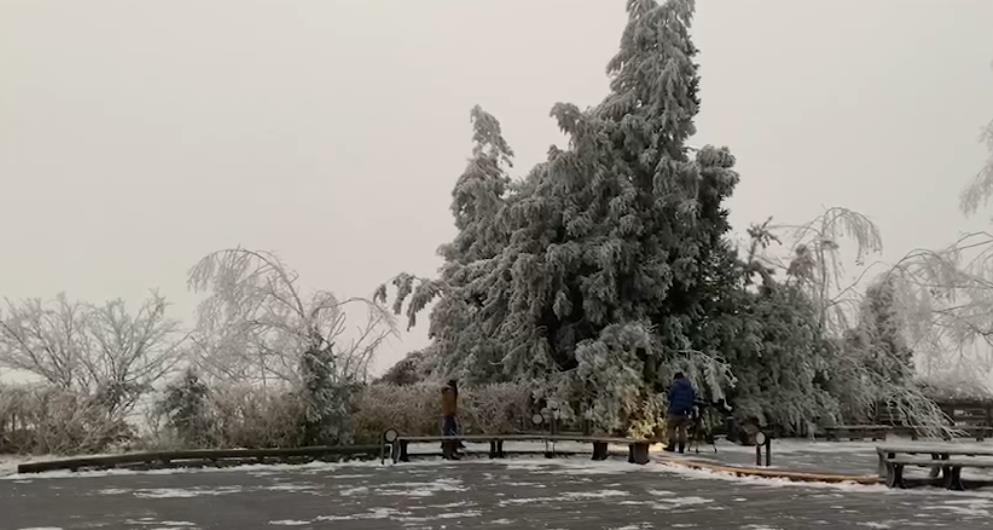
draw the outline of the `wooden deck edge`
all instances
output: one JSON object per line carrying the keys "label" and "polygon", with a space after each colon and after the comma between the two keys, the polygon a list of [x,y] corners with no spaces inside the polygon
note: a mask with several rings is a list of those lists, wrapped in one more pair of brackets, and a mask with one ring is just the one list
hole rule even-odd
{"label": "wooden deck edge", "polygon": [[695,469],[735,475],[745,477],[753,477],[773,479],[785,479],[797,482],[844,483],[854,483],[864,485],[876,485],[882,483],[881,479],[875,475],[848,475],[819,473],[748,467],[729,466],[695,460],[686,460],[664,459],[660,461],[664,465],[680,466]]}
{"label": "wooden deck edge", "polygon": [[380,455],[381,449],[379,445],[363,445],[359,446],[333,446],[284,449],[238,449],[142,452],[117,455],[82,457],[31,462],[18,465],[17,474],[27,474],[63,470],[95,469],[102,470],[137,464],[144,464],[151,468],[176,467],[201,467],[217,463],[258,461],[260,459],[287,462],[302,458],[316,460],[325,457],[367,457],[371,459]]}

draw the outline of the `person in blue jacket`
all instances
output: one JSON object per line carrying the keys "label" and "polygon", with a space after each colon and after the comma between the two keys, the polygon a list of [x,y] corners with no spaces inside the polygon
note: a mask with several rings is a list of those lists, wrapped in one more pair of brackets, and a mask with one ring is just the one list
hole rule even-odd
{"label": "person in blue jacket", "polygon": [[671,452],[676,450],[678,440],[678,453],[684,453],[687,442],[687,430],[691,420],[691,416],[696,400],[696,393],[691,383],[681,372],[677,372],[668,394],[667,435],[668,444],[665,450]]}

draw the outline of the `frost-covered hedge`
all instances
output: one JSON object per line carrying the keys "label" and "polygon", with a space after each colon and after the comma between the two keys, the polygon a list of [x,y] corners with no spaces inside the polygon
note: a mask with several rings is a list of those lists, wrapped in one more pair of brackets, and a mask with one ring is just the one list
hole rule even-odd
{"label": "frost-covered hedge", "polygon": [[0,453],[62,454],[98,452],[133,441],[135,430],[121,418],[111,417],[98,398],[44,385],[0,387]]}
{"label": "frost-covered hedge", "polygon": [[[210,388],[206,402],[205,421],[209,426],[201,444],[206,447],[294,447],[305,443],[303,430],[305,407],[298,394],[286,390],[243,385]],[[356,443],[376,443],[387,429],[395,429],[404,434],[423,435],[440,433],[441,420],[441,386],[434,384],[402,386],[384,384],[361,387],[353,392],[350,428],[354,429],[352,437]],[[460,389],[459,418],[465,433],[498,433],[512,432],[527,426],[531,393],[524,385],[506,384],[494,384],[473,388]],[[161,416],[148,422],[152,427],[145,441],[148,448],[174,448],[190,446],[183,436],[171,430]]]}
{"label": "frost-covered hedge", "polygon": [[303,434],[302,430],[304,405],[295,393],[247,386],[228,386],[211,389],[209,400],[211,426],[211,440],[214,446],[226,448],[237,447],[292,447],[300,445]]}
{"label": "frost-covered hedge", "polygon": [[[441,427],[441,388],[438,384],[424,384],[400,386],[386,384],[367,386],[356,396],[354,421],[356,440],[360,442],[377,441],[384,431],[392,428],[403,434],[418,435],[439,434]],[[507,383],[461,388],[459,399],[459,419],[465,433],[507,433],[517,431],[527,427],[530,416],[530,406],[531,393],[527,386]]]}

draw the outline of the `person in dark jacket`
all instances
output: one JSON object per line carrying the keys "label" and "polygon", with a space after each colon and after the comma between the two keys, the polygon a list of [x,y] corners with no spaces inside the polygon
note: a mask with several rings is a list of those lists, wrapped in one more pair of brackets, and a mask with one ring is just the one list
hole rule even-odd
{"label": "person in dark jacket", "polygon": [[667,434],[668,445],[665,449],[670,452],[675,451],[678,443],[678,452],[684,454],[687,442],[687,430],[696,399],[696,394],[691,382],[679,371],[675,376],[668,395]]}
{"label": "person in dark jacket", "polygon": [[[457,380],[451,379],[442,390],[442,414],[443,418],[442,431],[443,436],[458,436],[457,414],[458,402],[458,389]],[[447,442],[443,442],[442,447],[445,453],[446,457],[456,458],[455,449],[465,446],[458,442],[453,443]],[[451,445],[451,452],[445,450],[448,443]]]}
{"label": "person in dark jacket", "polygon": [[456,380],[450,380],[442,390],[442,407],[443,425],[442,434],[445,436],[453,436],[457,435],[457,422],[456,417],[457,413],[458,391]]}

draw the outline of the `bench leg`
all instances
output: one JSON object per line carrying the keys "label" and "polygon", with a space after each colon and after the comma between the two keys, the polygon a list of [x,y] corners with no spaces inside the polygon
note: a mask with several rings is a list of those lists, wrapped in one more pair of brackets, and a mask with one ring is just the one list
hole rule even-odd
{"label": "bench leg", "polygon": [[491,459],[498,458],[497,440],[490,440],[489,445],[490,446],[489,453],[489,458]]}
{"label": "bench leg", "polygon": [[592,460],[597,461],[606,460],[608,453],[607,449],[608,447],[607,443],[603,442],[593,442],[593,455]]}
{"label": "bench leg", "polygon": [[[932,467],[929,473],[929,479],[936,479],[940,476],[948,477],[946,468]],[[933,460],[947,460],[949,457],[949,455],[941,454],[932,454],[931,456]]]}
{"label": "bench leg", "polygon": [[408,442],[405,440],[401,440],[399,443],[399,462],[409,462],[408,447]]}
{"label": "bench leg", "polygon": [[947,489],[957,491],[962,491],[965,489],[961,479],[961,466],[953,466],[955,467],[946,468],[945,472],[946,478],[946,485]]}
{"label": "bench leg", "polygon": [[649,462],[649,443],[635,443],[629,445],[629,450],[631,457],[630,461],[635,464],[644,465]]}
{"label": "bench leg", "polygon": [[904,487],[903,478],[903,465],[899,464],[887,463],[887,472],[886,483],[889,488],[898,488],[902,489]]}

